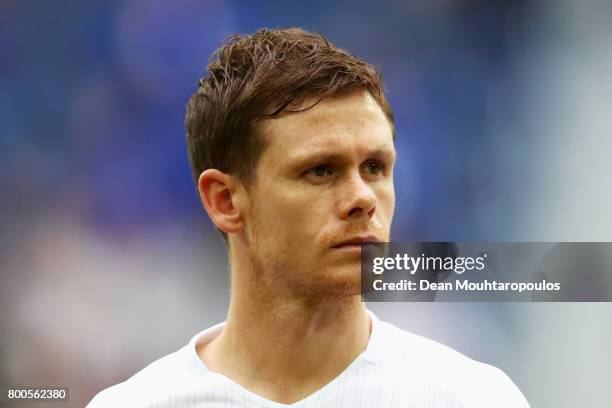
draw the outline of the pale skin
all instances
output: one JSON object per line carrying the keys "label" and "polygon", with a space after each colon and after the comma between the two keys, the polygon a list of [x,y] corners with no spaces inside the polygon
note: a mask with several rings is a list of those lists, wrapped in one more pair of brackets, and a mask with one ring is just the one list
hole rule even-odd
{"label": "pale skin", "polygon": [[215,225],[228,234],[232,285],[230,305],[225,330],[210,343],[199,345],[197,351],[200,358],[210,370],[221,374],[250,391],[266,399],[286,404],[294,403],[317,391],[338,376],[368,345],[371,323],[360,297],[360,259],[358,246],[336,246],[356,236],[375,236],[378,241],[388,241],[395,202],[393,175],[395,152],[391,127],[381,108],[366,90],[351,90],[325,99],[311,109],[263,121],[258,128],[267,143],[255,170],[255,178],[247,188],[235,177],[214,169],[204,170],[199,179],[198,188],[206,211]]}

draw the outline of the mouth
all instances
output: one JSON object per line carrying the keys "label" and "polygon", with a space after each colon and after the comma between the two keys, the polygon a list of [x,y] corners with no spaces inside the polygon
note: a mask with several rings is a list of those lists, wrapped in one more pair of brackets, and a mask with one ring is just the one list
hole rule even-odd
{"label": "mouth", "polygon": [[349,239],[332,246],[332,249],[356,250],[360,250],[362,244],[369,243],[375,243],[380,241],[376,236],[372,235],[366,236],[360,236]]}

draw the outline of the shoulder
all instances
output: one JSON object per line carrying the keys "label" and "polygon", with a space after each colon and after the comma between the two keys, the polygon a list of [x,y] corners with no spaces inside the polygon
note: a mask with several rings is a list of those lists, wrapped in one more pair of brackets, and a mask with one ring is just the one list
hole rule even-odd
{"label": "shoulder", "polygon": [[187,352],[187,348],[183,347],[177,351],[167,355],[155,361],[129,378],[125,381],[112,386],[101,391],[93,398],[87,406],[87,408],[101,408],[123,406],[140,406],[148,399],[152,397],[155,393],[162,392],[169,389],[178,384],[185,381],[187,376],[191,374]]}
{"label": "shoulder", "polygon": [[446,389],[467,407],[471,408],[482,407],[505,407],[519,408],[530,407],[522,393],[509,377],[500,369],[491,365],[476,361],[453,349],[436,341],[402,330],[387,322],[379,321],[383,354],[387,361],[392,361],[418,373],[432,382]]}

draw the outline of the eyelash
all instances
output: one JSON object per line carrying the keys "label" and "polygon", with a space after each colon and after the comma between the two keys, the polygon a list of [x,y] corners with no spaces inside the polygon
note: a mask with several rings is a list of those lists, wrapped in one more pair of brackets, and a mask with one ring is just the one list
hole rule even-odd
{"label": "eyelash", "polygon": [[[374,174],[369,172],[370,175],[378,175],[383,174],[386,168],[385,163],[381,161],[377,160],[368,160],[361,166],[367,169],[369,165],[374,164],[378,167],[378,171]],[[321,178],[329,174],[330,170],[333,171],[331,165],[324,163],[325,164],[320,164],[309,169],[303,174],[305,175],[314,174],[314,171],[318,169],[325,168],[327,172],[322,176],[314,176],[317,178]]]}
{"label": "eyelash", "polygon": [[381,161],[377,160],[370,160],[366,162],[365,165],[368,166],[371,164],[376,164],[377,168],[378,166],[378,170],[377,174],[381,174],[384,173],[385,169],[385,163]]}

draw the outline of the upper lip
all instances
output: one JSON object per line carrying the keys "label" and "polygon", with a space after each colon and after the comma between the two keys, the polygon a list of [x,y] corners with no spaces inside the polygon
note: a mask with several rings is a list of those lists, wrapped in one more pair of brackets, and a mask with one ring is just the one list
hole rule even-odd
{"label": "upper lip", "polygon": [[341,242],[333,246],[333,248],[335,248],[346,245],[368,243],[379,242],[379,240],[376,236],[372,235],[369,235],[365,236],[357,236]]}

